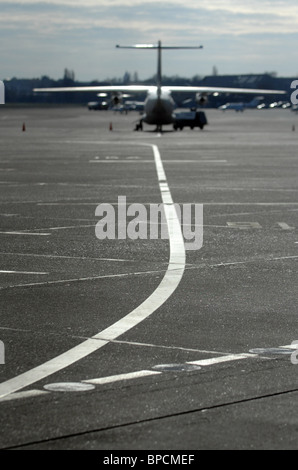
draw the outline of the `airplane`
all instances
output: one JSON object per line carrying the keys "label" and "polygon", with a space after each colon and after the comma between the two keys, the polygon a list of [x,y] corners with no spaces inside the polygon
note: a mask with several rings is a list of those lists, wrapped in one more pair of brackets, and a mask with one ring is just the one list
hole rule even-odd
{"label": "airplane", "polygon": [[94,92],[101,93],[103,92],[115,94],[115,102],[119,101],[118,93],[147,93],[147,97],[144,104],[144,113],[140,119],[139,125],[136,130],[143,130],[143,123],[156,126],[156,131],[162,132],[162,126],[166,125],[175,124],[176,118],[175,110],[176,105],[172,97],[172,92],[178,92],[195,93],[197,103],[201,105],[206,104],[208,94],[220,93],[233,94],[250,94],[255,95],[266,94],[277,95],[286,93],[285,91],[277,90],[269,90],[237,88],[198,86],[162,86],[162,50],[195,49],[202,49],[204,46],[163,46],[160,40],[157,45],[151,44],[138,44],[131,46],[124,46],[116,45],[116,48],[152,50],[157,50],[157,64],[156,85],[124,85],[102,86],[67,87],[47,88],[35,88],[33,92]]}
{"label": "airplane", "polygon": [[263,97],[255,97],[251,102],[247,103],[240,102],[238,103],[227,103],[219,107],[218,109],[223,111],[230,110],[234,110],[237,112],[242,112],[246,109],[256,109],[259,105],[260,103],[263,99]]}

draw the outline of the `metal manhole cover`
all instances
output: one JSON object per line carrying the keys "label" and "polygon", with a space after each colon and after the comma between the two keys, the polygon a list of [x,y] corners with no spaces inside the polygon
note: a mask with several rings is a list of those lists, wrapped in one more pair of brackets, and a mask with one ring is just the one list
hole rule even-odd
{"label": "metal manhole cover", "polygon": [[91,390],[95,388],[95,386],[91,384],[86,384],[78,382],[67,382],[63,383],[54,383],[43,386],[45,387],[43,388],[49,391],[60,392],[78,392],[87,391]]}

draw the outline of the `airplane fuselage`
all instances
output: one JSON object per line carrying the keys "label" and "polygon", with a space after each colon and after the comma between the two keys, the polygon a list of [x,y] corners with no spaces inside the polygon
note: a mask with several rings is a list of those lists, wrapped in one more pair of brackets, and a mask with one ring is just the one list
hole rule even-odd
{"label": "airplane fuselage", "polygon": [[173,115],[175,107],[175,103],[171,95],[170,91],[166,90],[162,88],[159,91],[158,88],[149,92],[145,102],[144,107],[145,115],[142,120],[148,124],[163,125],[172,124],[174,120],[174,116]]}
{"label": "airplane fuselage", "polygon": [[237,93],[244,94],[285,94],[286,91],[233,88],[222,87],[190,86],[162,86],[162,65],[161,54],[162,50],[191,49],[202,49],[202,46],[163,46],[159,40],[157,45],[149,44],[139,44],[132,46],[121,46],[117,45],[118,48],[157,50],[157,62],[156,85],[123,85],[93,86],[63,87],[36,89],[33,91],[54,92],[63,92],[67,91],[78,92],[84,91],[101,93],[106,92],[115,93],[122,93],[147,92],[148,94],[144,104],[144,114],[137,125],[136,130],[142,129],[143,122],[149,124],[157,126],[157,130],[162,130],[162,125],[175,124],[175,103],[170,92],[181,92],[194,93],[201,96],[198,103],[210,93],[225,93],[232,94]]}

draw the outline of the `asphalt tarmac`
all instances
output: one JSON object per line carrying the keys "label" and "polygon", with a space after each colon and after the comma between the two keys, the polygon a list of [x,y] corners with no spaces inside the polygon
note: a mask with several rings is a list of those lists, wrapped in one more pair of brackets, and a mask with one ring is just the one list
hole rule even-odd
{"label": "asphalt tarmac", "polygon": [[[298,354],[294,342],[298,340],[297,318],[298,204],[298,116],[289,110],[249,110],[242,113],[207,110],[208,126],[203,130],[174,131],[168,126],[161,135],[145,124],[143,132],[133,132],[138,114],[121,115],[110,111],[89,111],[84,107],[17,107],[1,106],[0,111],[0,296],[1,302],[0,347],[0,449],[124,450],[298,449]],[[192,218],[180,225],[173,204],[191,212]],[[152,221],[150,207],[165,206],[165,219]],[[151,229],[168,227],[167,236],[153,239]],[[193,238],[186,246],[186,239],[191,227]],[[104,216],[105,227],[98,225]]]}

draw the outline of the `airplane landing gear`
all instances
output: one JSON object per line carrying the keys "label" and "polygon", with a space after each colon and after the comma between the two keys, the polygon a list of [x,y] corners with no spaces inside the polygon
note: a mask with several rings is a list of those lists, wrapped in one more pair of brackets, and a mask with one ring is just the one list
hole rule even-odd
{"label": "airplane landing gear", "polygon": [[135,131],[139,131],[140,129],[142,132],[143,128],[143,124],[142,119],[140,122],[136,124],[136,126]]}

